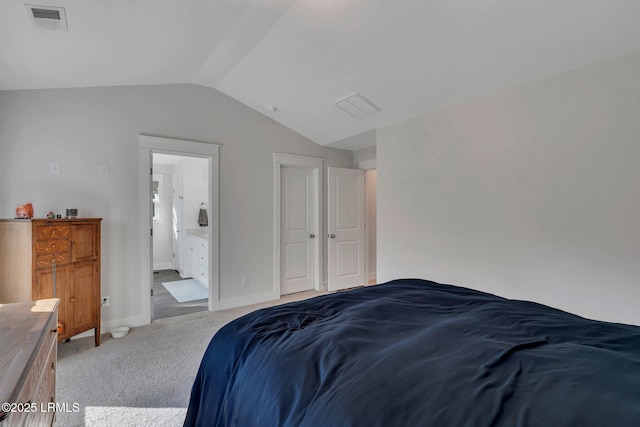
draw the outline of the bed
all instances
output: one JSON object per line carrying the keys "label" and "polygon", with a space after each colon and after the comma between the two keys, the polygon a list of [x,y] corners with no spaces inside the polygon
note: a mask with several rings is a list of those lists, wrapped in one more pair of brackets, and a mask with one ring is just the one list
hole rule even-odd
{"label": "bed", "polygon": [[536,303],[506,299],[474,290],[417,279],[405,279],[255,311],[228,324],[215,334],[205,353],[192,388],[185,426],[546,426],[640,426],[640,327],[590,320]]}

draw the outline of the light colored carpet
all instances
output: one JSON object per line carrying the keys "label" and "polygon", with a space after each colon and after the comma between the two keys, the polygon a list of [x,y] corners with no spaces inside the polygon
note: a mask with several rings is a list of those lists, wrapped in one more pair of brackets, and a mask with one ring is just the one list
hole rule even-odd
{"label": "light colored carpet", "polygon": [[208,288],[193,278],[169,282],[163,282],[162,284],[171,294],[179,303],[185,302],[199,300],[208,298]]}
{"label": "light colored carpet", "polygon": [[[156,320],[150,325],[133,328],[124,338],[114,339],[108,334],[102,334],[102,345],[94,347],[93,336],[60,343],[58,347],[57,390],[56,400],[59,405],[66,403],[70,412],[57,412],[55,425],[60,427],[75,426],[182,426],[185,416],[192,384],[205,349],[215,332],[228,322],[255,309],[308,298],[326,293],[311,291],[286,296],[277,301],[217,312],[199,312],[177,317]],[[79,410],[74,412],[74,403]]]}

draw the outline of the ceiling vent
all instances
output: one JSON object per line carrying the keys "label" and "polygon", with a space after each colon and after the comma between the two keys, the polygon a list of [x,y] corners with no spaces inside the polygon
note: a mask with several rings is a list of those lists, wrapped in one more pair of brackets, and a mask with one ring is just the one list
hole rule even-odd
{"label": "ceiling vent", "polygon": [[64,7],[42,6],[25,4],[28,18],[32,29],[49,30],[68,31],[65,11]]}
{"label": "ceiling vent", "polygon": [[341,109],[351,116],[357,119],[380,111],[380,108],[358,93],[355,92],[332,103]]}

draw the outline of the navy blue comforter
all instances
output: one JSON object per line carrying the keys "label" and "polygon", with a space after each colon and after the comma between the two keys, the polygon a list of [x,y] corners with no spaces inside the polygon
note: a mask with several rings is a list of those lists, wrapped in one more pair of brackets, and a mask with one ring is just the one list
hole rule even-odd
{"label": "navy blue comforter", "polygon": [[589,320],[536,303],[509,300],[473,290],[421,280],[407,279],[256,311],[227,324],[211,339],[193,386],[185,425],[190,426],[385,426],[640,426],[640,327]]}

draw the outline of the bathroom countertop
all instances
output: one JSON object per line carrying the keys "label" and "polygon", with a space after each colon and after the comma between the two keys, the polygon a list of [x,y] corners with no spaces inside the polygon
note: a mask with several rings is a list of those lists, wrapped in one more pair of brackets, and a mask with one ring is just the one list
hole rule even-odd
{"label": "bathroom countertop", "polygon": [[187,229],[185,230],[187,235],[193,236],[206,239],[208,238],[208,227],[200,227],[202,228],[192,229]]}

